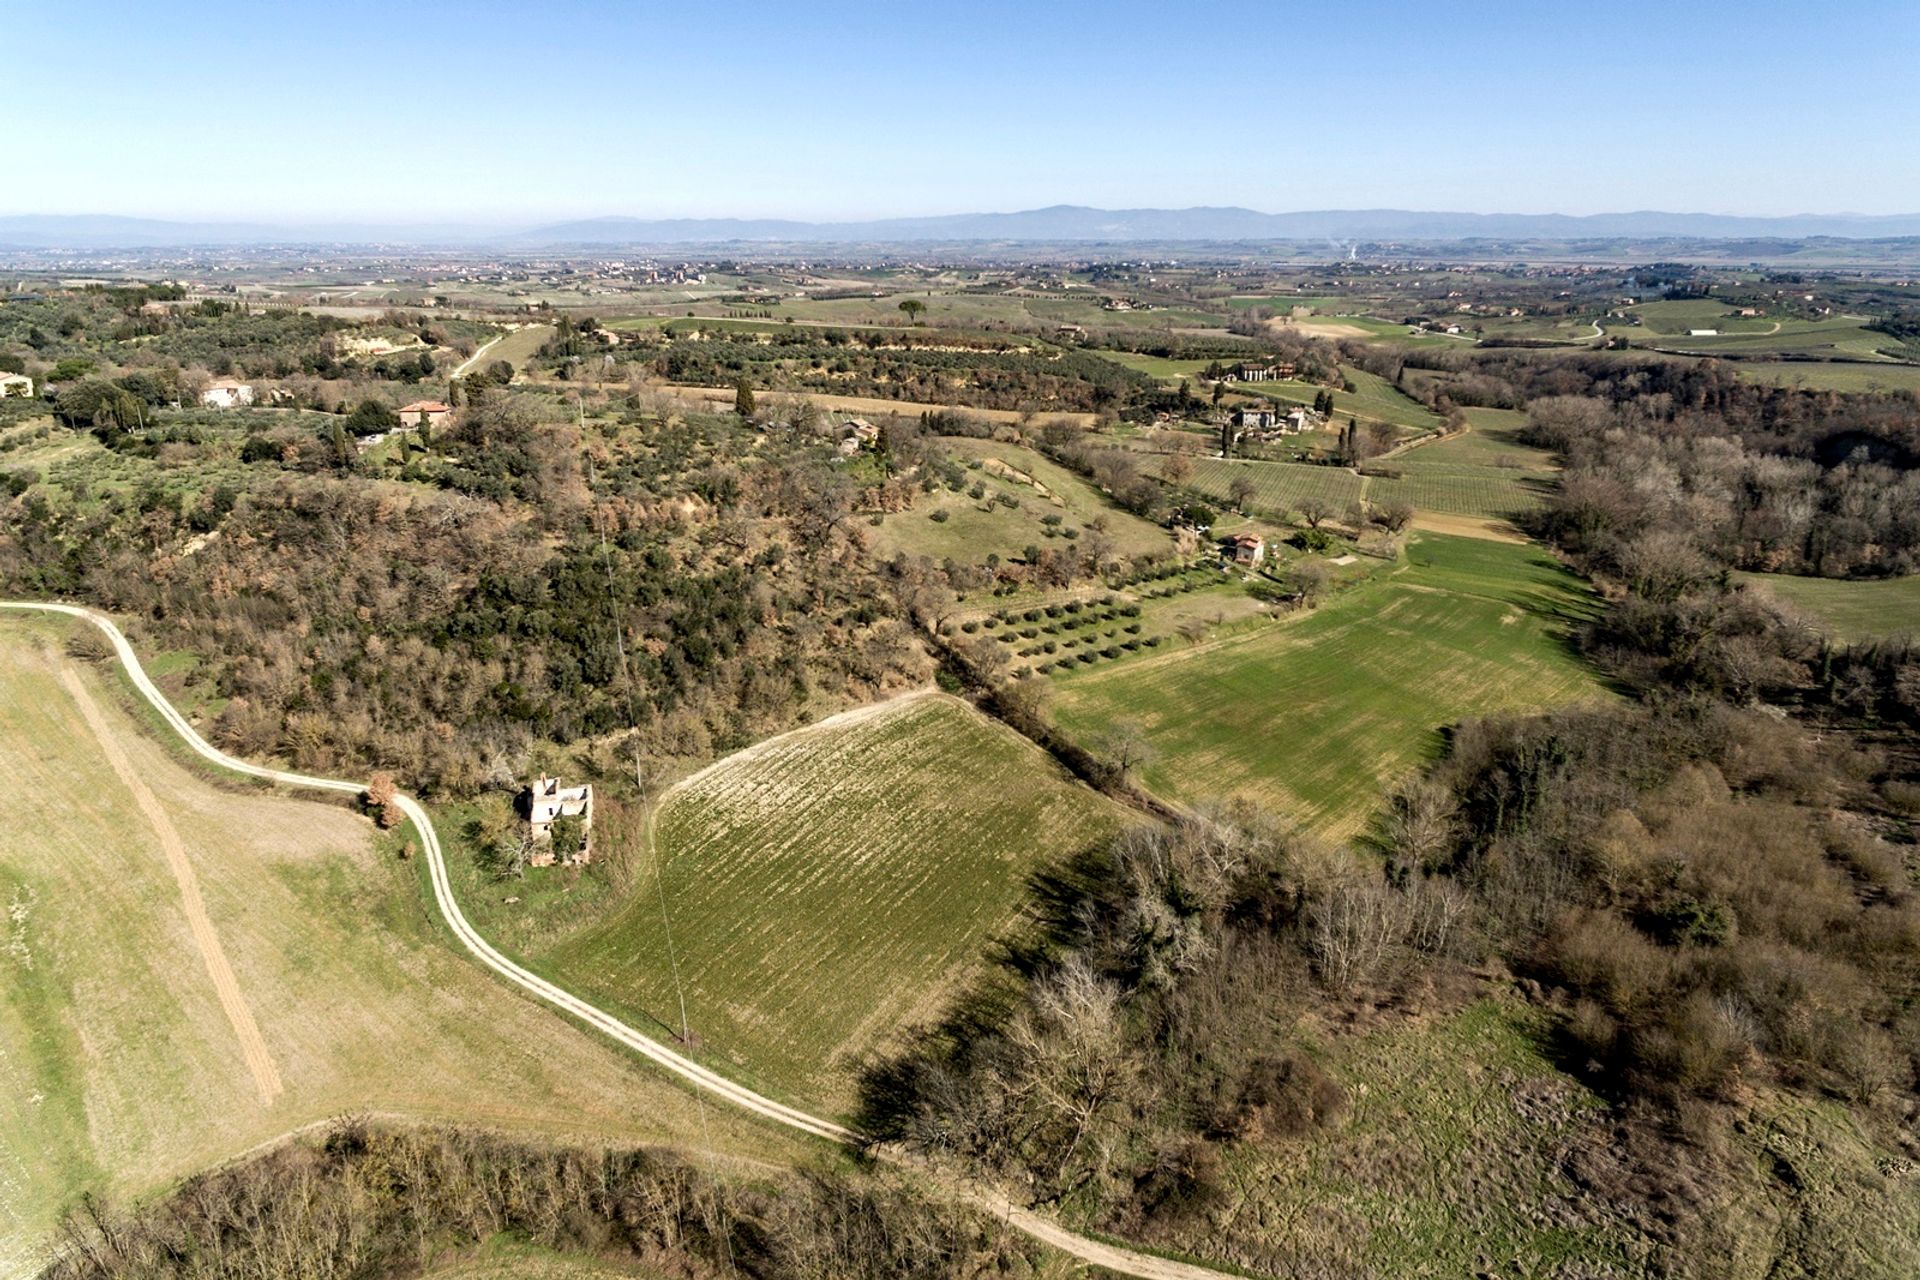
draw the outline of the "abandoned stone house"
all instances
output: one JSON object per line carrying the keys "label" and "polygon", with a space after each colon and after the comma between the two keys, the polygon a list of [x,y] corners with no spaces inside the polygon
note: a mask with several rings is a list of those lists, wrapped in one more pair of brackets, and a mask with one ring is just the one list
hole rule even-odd
{"label": "abandoned stone house", "polygon": [[[564,788],[557,777],[543,776],[534,781],[523,798],[534,847],[528,861],[534,866],[550,866],[561,860],[567,865],[578,865],[591,860],[594,799],[591,783]],[[581,820],[582,840],[580,849],[563,857],[557,857],[553,842],[553,825],[562,817],[576,817]]]}
{"label": "abandoned stone house", "polygon": [[1250,566],[1260,565],[1266,559],[1266,549],[1263,537],[1250,534],[1240,534],[1225,539],[1222,544],[1222,560],[1235,564]]}

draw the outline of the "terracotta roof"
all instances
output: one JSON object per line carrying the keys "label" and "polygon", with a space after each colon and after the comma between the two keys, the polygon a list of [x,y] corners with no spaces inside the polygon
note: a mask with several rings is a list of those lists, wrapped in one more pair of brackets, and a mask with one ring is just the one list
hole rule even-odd
{"label": "terracotta roof", "polygon": [[403,406],[397,411],[401,413],[422,412],[436,413],[443,412],[451,412],[451,406],[437,401],[420,401]]}

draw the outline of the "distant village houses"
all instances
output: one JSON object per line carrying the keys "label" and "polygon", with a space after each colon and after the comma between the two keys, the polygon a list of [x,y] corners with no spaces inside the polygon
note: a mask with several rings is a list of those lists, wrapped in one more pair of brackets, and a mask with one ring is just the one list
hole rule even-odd
{"label": "distant village houses", "polygon": [[228,409],[251,406],[254,402],[254,392],[251,385],[232,379],[220,379],[211,383],[200,395],[201,406],[218,409]]}
{"label": "distant village houses", "polygon": [[450,405],[437,401],[418,401],[403,406],[396,412],[401,427],[438,427],[451,416],[453,411]]}
{"label": "distant village houses", "polygon": [[[523,798],[534,847],[528,861],[535,866],[552,866],[559,860],[567,865],[578,865],[590,861],[594,798],[591,783],[565,788],[557,777],[541,776],[531,785]],[[554,832],[555,824],[568,817],[580,820],[581,839],[577,848],[563,852],[555,849]]]}
{"label": "distant village houses", "polygon": [[24,374],[0,373],[0,398],[18,397],[29,398],[34,394],[34,384],[32,379]]}

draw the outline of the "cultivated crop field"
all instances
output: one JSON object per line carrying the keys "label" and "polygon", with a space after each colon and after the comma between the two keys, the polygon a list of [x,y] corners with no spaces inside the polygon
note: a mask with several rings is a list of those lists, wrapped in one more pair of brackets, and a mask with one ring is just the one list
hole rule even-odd
{"label": "cultivated crop field", "polygon": [[1339,513],[1361,497],[1361,478],[1345,468],[1304,464],[1201,458],[1193,460],[1192,488],[1224,503],[1234,479],[1246,475],[1254,484],[1253,507],[1275,514],[1296,511],[1309,496],[1331,503]]}
{"label": "cultivated crop field", "polygon": [[1551,484],[1555,470],[1551,454],[1520,443],[1516,436],[1524,417],[1517,412],[1475,410],[1472,429],[1454,438],[1420,446],[1381,462],[1381,466],[1402,472],[1401,478],[1371,477],[1366,497],[1375,502],[1404,501],[1423,511],[1487,518],[1508,517],[1539,505]]}
{"label": "cultivated crop field", "polygon": [[903,1027],[937,1013],[944,998],[977,967],[987,945],[1012,927],[1034,870],[1108,837],[1124,820],[1116,805],[1072,782],[1033,745],[953,698],[926,694],[864,709],[757,745],[696,775],[664,797],[657,817],[654,864],[641,870],[629,904],[607,921],[556,946],[540,959],[548,973],[590,998],[630,1011],[645,1025],[679,1031],[681,992],[697,1049],[741,1078],[785,1096],[843,1111],[852,1104],[853,1069]]}
{"label": "cultivated crop field", "polygon": [[1598,679],[1569,649],[1566,636],[1594,607],[1586,587],[1537,548],[1426,533],[1412,546],[1405,567],[1343,591],[1309,614],[1184,650],[1128,659],[1056,680],[1056,714],[1062,725],[1082,741],[1092,741],[1125,720],[1137,723],[1158,753],[1145,775],[1154,788],[1189,803],[1244,794],[1329,837],[1349,837],[1364,827],[1386,785],[1419,765],[1438,749],[1440,728],[1468,717],[1503,710],[1538,710],[1600,695]]}
{"label": "cultivated crop field", "polygon": [[[139,1195],[310,1122],[347,1112],[383,1112],[585,1137],[703,1143],[692,1100],[633,1059],[487,977],[436,924],[417,865],[397,858],[398,840],[376,842],[371,824],[341,808],[213,784],[184,767],[121,703],[122,687],[114,672],[65,657],[66,625],[0,618],[0,757],[20,796],[32,796],[35,820],[10,823],[0,849],[0,1099],[0,1274],[12,1274],[78,1194]],[[711,1117],[716,1147],[776,1159],[798,1147],[730,1115]]]}
{"label": "cultivated crop field", "polygon": [[1890,579],[1854,581],[1782,574],[1739,573],[1739,579],[1799,609],[1820,624],[1833,638],[1849,644],[1897,634],[1920,635],[1920,576]]}

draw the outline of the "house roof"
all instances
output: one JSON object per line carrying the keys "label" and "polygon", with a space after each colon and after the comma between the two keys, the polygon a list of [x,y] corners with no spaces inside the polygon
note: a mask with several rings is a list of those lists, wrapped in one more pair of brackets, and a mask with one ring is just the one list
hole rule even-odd
{"label": "house roof", "polygon": [[418,401],[403,406],[397,411],[401,413],[420,412],[436,413],[451,412],[451,406],[437,401]]}
{"label": "house roof", "polygon": [[1256,547],[1263,545],[1264,539],[1258,535],[1241,533],[1232,536],[1230,540],[1237,546]]}

